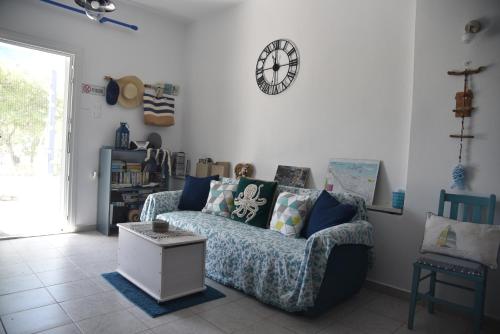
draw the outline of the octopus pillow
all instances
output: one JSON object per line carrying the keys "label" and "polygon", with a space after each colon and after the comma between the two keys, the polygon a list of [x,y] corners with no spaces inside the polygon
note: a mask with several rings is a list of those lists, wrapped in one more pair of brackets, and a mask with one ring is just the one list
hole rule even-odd
{"label": "octopus pillow", "polygon": [[278,231],[284,235],[290,237],[299,237],[305,221],[310,204],[310,196],[293,194],[288,192],[283,192],[279,194],[276,202],[270,225],[270,230]]}
{"label": "octopus pillow", "polygon": [[237,184],[224,184],[219,181],[212,180],[210,184],[210,189],[207,201],[204,208],[203,207],[202,212],[221,216],[226,217],[230,216],[231,212],[234,208],[234,193],[237,188]]}
{"label": "octopus pillow", "polygon": [[254,226],[264,228],[267,226],[277,184],[276,182],[269,182],[251,179],[242,177],[239,181],[234,200],[235,207],[231,214],[231,219],[238,221]]}

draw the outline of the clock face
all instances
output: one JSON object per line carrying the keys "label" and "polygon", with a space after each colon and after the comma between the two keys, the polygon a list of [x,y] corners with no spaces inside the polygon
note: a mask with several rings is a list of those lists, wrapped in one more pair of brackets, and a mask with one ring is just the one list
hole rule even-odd
{"label": "clock face", "polygon": [[256,78],[257,84],[261,91],[269,95],[276,95],[286,90],[291,84],[297,76],[299,65],[299,56],[296,48],[292,41],[284,39],[279,39],[268,44],[264,49],[257,60],[256,69]]}

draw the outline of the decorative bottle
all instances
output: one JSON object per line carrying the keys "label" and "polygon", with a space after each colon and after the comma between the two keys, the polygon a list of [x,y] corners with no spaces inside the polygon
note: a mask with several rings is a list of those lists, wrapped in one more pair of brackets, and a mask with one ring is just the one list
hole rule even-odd
{"label": "decorative bottle", "polygon": [[129,137],[130,133],[128,128],[128,124],[126,122],[122,122],[121,121],[120,126],[116,131],[115,140],[115,148],[120,149],[128,149],[129,147]]}

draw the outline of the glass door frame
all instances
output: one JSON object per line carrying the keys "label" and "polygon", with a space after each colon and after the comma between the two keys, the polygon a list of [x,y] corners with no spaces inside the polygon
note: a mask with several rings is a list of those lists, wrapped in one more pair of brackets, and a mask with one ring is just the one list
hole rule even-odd
{"label": "glass door frame", "polygon": [[64,161],[64,167],[63,208],[63,212],[66,223],[62,232],[71,232],[76,230],[76,217],[75,213],[76,201],[75,191],[76,179],[76,165],[74,162],[76,144],[75,135],[74,112],[77,101],[74,94],[76,82],[76,61],[80,52],[78,49],[66,45],[16,33],[6,30],[0,29],[0,42],[31,49],[68,57],[70,59],[68,85],[66,100],[65,125],[64,133],[66,135],[63,152],[65,152]]}

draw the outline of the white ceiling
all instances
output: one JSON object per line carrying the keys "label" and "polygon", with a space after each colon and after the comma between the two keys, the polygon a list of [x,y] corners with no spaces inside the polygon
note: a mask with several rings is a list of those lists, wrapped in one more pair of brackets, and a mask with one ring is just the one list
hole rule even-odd
{"label": "white ceiling", "polygon": [[138,4],[142,6],[148,7],[156,11],[165,12],[182,18],[188,21],[192,22],[236,4],[243,2],[244,0],[129,0],[130,2]]}

